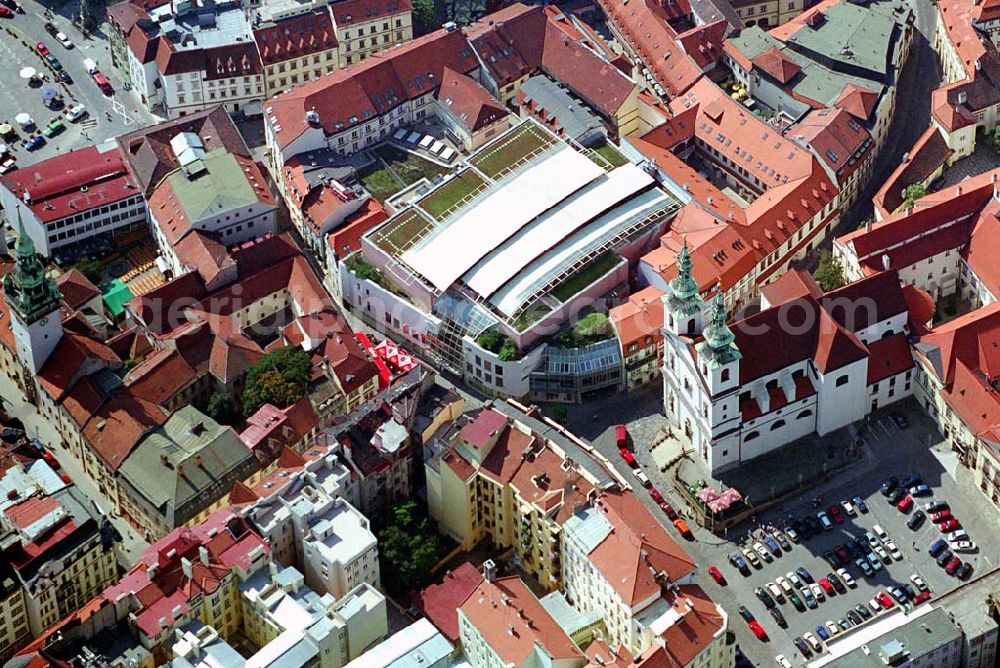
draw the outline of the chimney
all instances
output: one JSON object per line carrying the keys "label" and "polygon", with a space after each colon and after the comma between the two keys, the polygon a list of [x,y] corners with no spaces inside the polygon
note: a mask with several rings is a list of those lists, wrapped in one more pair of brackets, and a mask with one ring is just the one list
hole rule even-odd
{"label": "chimney", "polygon": [[184,475],[184,470],[183,465],[179,465],[176,467],[177,475],[183,477]]}
{"label": "chimney", "polygon": [[195,465],[199,467],[203,467],[203,460],[201,455],[200,454],[196,454],[194,458]]}
{"label": "chimney", "polygon": [[153,581],[155,577],[157,571],[158,563],[154,562],[148,566],[147,571],[148,580]]}
{"label": "chimney", "polygon": [[184,577],[190,580],[193,576],[192,569],[192,562],[185,557],[181,557],[181,564],[182,570]]}
{"label": "chimney", "polygon": [[961,185],[957,185],[956,188],[956,196],[961,196],[962,194],[962,187]]}
{"label": "chimney", "polygon": [[160,457],[161,464],[166,467],[169,467],[169,460],[167,455],[165,454],[161,454]]}
{"label": "chimney", "polygon": [[888,271],[890,268],[890,258],[887,254],[883,254],[882,257],[883,268]]}
{"label": "chimney", "polygon": [[483,576],[485,580],[491,583],[495,581],[497,573],[496,574],[497,568],[495,562],[491,559],[487,559],[483,564]]}
{"label": "chimney", "polygon": [[209,553],[206,547],[203,545],[199,547],[199,558],[203,565],[209,565]]}
{"label": "chimney", "polygon": [[866,232],[871,232],[871,231],[873,227],[873,223],[872,219],[868,219],[865,226]]}

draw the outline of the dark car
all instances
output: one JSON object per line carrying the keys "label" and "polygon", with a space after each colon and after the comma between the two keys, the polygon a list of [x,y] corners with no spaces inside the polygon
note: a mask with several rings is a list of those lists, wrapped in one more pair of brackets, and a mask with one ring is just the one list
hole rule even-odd
{"label": "dark car", "polygon": [[54,37],[60,31],[55,25],[50,22],[46,22],[44,25],[44,28],[47,33]]}
{"label": "dark car", "polygon": [[804,604],[798,594],[793,591],[787,593],[787,597],[796,609],[801,612],[806,610],[806,608]]}
{"label": "dark car", "polygon": [[893,491],[897,489],[899,482],[895,476],[891,476],[882,482],[880,490],[882,495],[888,497]]}
{"label": "dark car", "polygon": [[745,621],[749,622],[754,620],[755,618],[751,612],[750,612],[746,606],[740,606],[738,609],[739,614]]}
{"label": "dark car", "polygon": [[745,576],[749,576],[751,571],[746,562],[740,554],[734,552],[729,555],[729,561],[739,572]]}
{"label": "dark car", "polygon": [[852,500],[860,513],[866,514],[870,511],[865,501],[859,496],[854,496]]}
{"label": "dark car", "polygon": [[837,568],[840,564],[839,560],[835,555],[833,551],[827,550],[822,555],[823,559],[827,561],[833,568]]}
{"label": "dark car", "polygon": [[782,628],[787,628],[787,622],[783,615],[779,609],[775,607],[776,608],[770,608],[769,612],[777,624]]}
{"label": "dark car", "polygon": [[952,556],[948,562],[945,567],[945,571],[950,575],[956,574],[957,570],[961,566],[962,562],[960,558],[956,556]]}
{"label": "dark car", "polygon": [[949,549],[945,549],[937,556],[936,561],[938,566],[945,567],[950,560],[952,559],[953,555],[952,551]]}
{"label": "dark car", "polygon": [[780,545],[785,551],[789,551],[792,549],[791,545],[788,540],[782,532],[778,532],[774,534],[774,537]]}
{"label": "dark car", "polygon": [[44,136],[40,135],[35,135],[28,139],[24,144],[24,148],[29,151],[33,151],[43,146],[46,142]]}
{"label": "dark car", "polygon": [[849,621],[853,623],[855,626],[860,625],[863,621],[861,617],[853,610],[848,610],[846,614]]}
{"label": "dark car", "polygon": [[803,567],[798,567],[795,572],[803,581],[809,584],[813,584],[814,580],[810,573]]}
{"label": "dark car", "polygon": [[855,560],[855,565],[861,570],[864,575],[869,577],[873,575],[874,571],[867,559],[863,558],[859,558]]}
{"label": "dark car", "polygon": [[833,571],[827,574],[826,578],[833,586],[836,591],[841,594],[845,593],[847,591],[846,587],[841,579]]}
{"label": "dark car", "polygon": [[782,554],[781,548],[778,543],[773,537],[769,535],[765,535],[762,539],[762,541],[770,552],[776,557],[780,557]]}
{"label": "dark car", "polygon": [[850,563],[851,559],[851,555],[849,550],[847,546],[842,544],[834,547],[833,551],[839,560],[841,565],[846,565]]}
{"label": "dark car", "polygon": [[895,411],[890,413],[890,417],[899,429],[906,429],[909,425],[908,421],[906,417],[900,413]]}
{"label": "dark car", "polygon": [[905,584],[901,587],[908,600],[912,600],[916,597],[917,593],[915,589],[911,584]]}
{"label": "dark car", "polygon": [[921,483],[922,482],[920,476],[914,474],[910,474],[901,481],[900,486],[906,489],[910,488]]}
{"label": "dark car", "polygon": [[[818,535],[824,532],[824,526],[818,517],[810,515],[805,518],[804,520],[808,525],[813,534]],[[832,529],[832,523],[831,526]]]}
{"label": "dark car", "polygon": [[934,541],[929,548],[929,554],[933,557],[938,557],[941,552],[947,547],[947,540],[941,538]]}
{"label": "dark car", "polygon": [[906,492],[902,487],[898,487],[887,497],[887,501],[892,505],[896,505],[906,496]]}
{"label": "dark car", "polygon": [[969,579],[973,571],[973,567],[970,563],[966,562],[961,565],[956,573],[956,575],[959,579],[964,581]]}
{"label": "dark car", "polygon": [[74,82],[70,74],[64,69],[59,71],[56,77],[57,80],[68,85],[72,85]]}
{"label": "dark car", "polygon": [[812,651],[808,644],[800,637],[796,637],[793,639],[793,643],[801,654],[806,658],[812,657]]}
{"label": "dark car", "polygon": [[871,549],[870,545],[864,537],[855,538],[853,544],[860,554],[855,554],[856,558],[865,556]]}
{"label": "dark car", "polygon": [[924,522],[926,518],[926,514],[921,510],[916,510],[907,521],[907,525],[909,529],[914,530],[918,529]]}
{"label": "dark car", "polygon": [[858,604],[854,607],[854,611],[861,617],[866,620],[871,619],[872,615],[871,611],[864,604]]}
{"label": "dark car", "polygon": [[773,608],[777,605],[774,600],[766,590],[762,587],[757,587],[754,591],[755,596],[764,604],[766,608]]}

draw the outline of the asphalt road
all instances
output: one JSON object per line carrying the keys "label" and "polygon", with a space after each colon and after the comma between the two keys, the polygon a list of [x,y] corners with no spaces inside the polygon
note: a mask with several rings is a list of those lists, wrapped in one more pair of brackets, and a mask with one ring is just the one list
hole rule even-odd
{"label": "asphalt road", "polygon": [[[76,104],[83,104],[90,114],[76,123],[65,122],[66,130],[47,141],[46,145],[32,152],[26,151],[22,145],[30,133],[18,129],[19,141],[7,142],[21,168],[59,154],[105,140],[157,121],[131,99],[111,65],[109,46],[100,33],[86,40],[67,18],[56,13],[50,20],[73,41],[74,47],[66,48],[44,30],[44,5],[34,0],[20,0],[26,12],[11,19],[0,19],[0,58],[5,64],[0,70],[0,120],[16,125],[13,118],[23,111],[31,115],[40,130],[52,119],[65,116],[66,110]],[[39,42],[43,42],[74,80],[72,85],[55,83],[53,74],[33,48]],[[86,71],[82,61],[87,58],[94,60],[113,86],[114,94],[109,97],[101,92]],[[42,90],[48,87],[56,88],[63,96],[66,106],[60,110],[50,110],[42,103]],[[19,75],[22,67],[33,67],[41,74],[48,74],[50,80],[38,88],[31,88]]]}

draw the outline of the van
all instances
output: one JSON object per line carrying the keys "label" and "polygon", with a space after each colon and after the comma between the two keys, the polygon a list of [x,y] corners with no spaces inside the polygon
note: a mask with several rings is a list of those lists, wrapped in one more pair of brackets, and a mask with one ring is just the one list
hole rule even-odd
{"label": "van", "polygon": [[617,447],[621,449],[628,447],[628,434],[624,425],[620,424],[615,427],[615,435]]}
{"label": "van", "polygon": [[89,58],[83,59],[83,64],[88,74],[93,75],[99,71],[97,65],[95,61]]}
{"label": "van", "polygon": [[104,75],[99,71],[95,71],[92,75],[93,80],[104,94],[110,96],[113,92],[111,85]]}

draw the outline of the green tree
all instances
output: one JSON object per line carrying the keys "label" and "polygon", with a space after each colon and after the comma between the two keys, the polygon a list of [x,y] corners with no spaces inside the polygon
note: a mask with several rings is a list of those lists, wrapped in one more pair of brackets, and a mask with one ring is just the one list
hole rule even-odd
{"label": "green tree", "polygon": [[907,186],[904,191],[904,195],[905,197],[903,205],[904,209],[912,206],[915,201],[923,197],[926,193],[925,186],[919,183],[915,183]]}
{"label": "green tree", "polygon": [[85,257],[76,262],[74,267],[82,273],[92,283],[96,286],[100,286],[103,273],[103,265],[98,261],[88,257]]}
{"label": "green tree", "polygon": [[236,405],[231,395],[222,389],[213,393],[208,400],[206,410],[207,415],[220,424],[232,426],[235,422],[237,418],[237,412]]}
{"label": "green tree", "polygon": [[296,402],[304,395],[307,388],[311,366],[309,355],[302,348],[287,346],[266,354],[248,369],[242,400],[244,416],[250,416],[265,403],[270,403],[280,407],[285,407]]}
{"label": "green tree", "polygon": [[821,288],[825,291],[834,290],[846,284],[846,279],[840,262],[829,250],[822,250],[820,253],[818,266],[814,273],[814,277]]}
{"label": "green tree", "polygon": [[549,410],[551,417],[556,421],[562,423],[568,418],[568,408],[562,404],[554,404]]}
{"label": "green tree", "polygon": [[420,507],[413,501],[406,501],[392,508],[388,514],[389,525],[377,531],[383,584],[392,595],[399,595],[428,584],[432,579],[431,571],[446,552],[444,542]]}
{"label": "green tree", "polygon": [[94,20],[90,4],[90,0],[81,0],[80,7],[80,15],[81,27],[84,35],[87,35],[94,26]]}
{"label": "green tree", "polygon": [[413,0],[412,7],[412,16],[415,34],[420,35],[431,32],[439,27],[441,23],[441,15],[437,6],[434,0]]}

